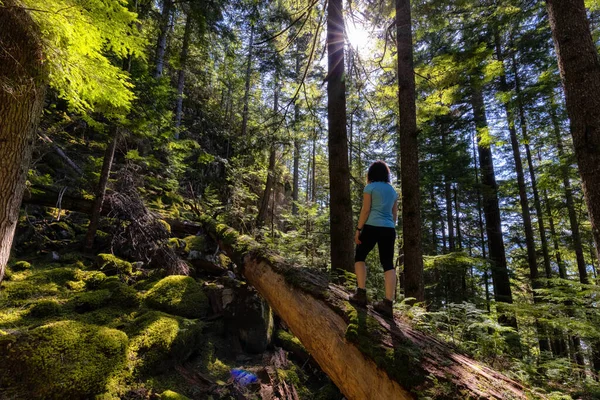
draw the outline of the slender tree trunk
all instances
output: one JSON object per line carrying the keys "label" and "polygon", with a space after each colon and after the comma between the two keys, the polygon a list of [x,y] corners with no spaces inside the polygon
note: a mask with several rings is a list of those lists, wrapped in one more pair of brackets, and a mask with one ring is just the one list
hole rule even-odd
{"label": "slender tree trunk", "polygon": [[597,50],[591,35],[584,0],[548,0],[546,3],[558,59],[558,63],[565,93],[566,105],[571,124],[571,132],[586,202],[597,252],[600,246],[600,96],[600,63]]}
{"label": "slender tree trunk", "polygon": [[[502,231],[498,195],[498,189],[495,176],[491,146],[482,145],[480,136],[478,138],[478,151],[481,174],[483,205],[488,243],[495,300],[500,303],[507,303],[512,304],[513,300],[508,271]],[[483,96],[480,88],[473,86],[472,104],[475,122],[478,131],[488,129]],[[502,323],[516,328],[516,318],[503,315],[498,319]]]}
{"label": "slender tree trunk", "polygon": [[[273,139],[270,149],[269,156],[269,163],[265,187],[256,221],[256,226],[260,228],[265,223],[267,215],[269,202],[271,197],[271,192],[274,185],[276,158],[276,146]],[[277,115],[278,109],[279,91],[278,72],[275,76],[274,103],[273,110],[275,115]]]}
{"label": "slender tree trunk", "polygon": [[174,6],[173,0],[163,0],[163,3],[161,17],[159,21],[159,35],[156,49],[154,78],[159,78],[162,76],[164,68],[164,62],[167,45],[167,40],[170,28],[170,21]]}
{"label": "slender tree trunk", "polygon": [[560,130],[560,126],[556,112],[556,105],[552,98],[549,110],[553,127],[553,131],[560,163],[560,167],[565,193],[565,197],[570,224],[571,232],[571,239],[576,256],[577,263],[580,280],[583,283],[589,283],[581,239],[578,220],[574,202],[569,174],[569,166],[568,157],[565,153]]}
{"label": "slender tree trunk", "polygon": [[463,246],[462,245],[462,235],[460,225],[460,205],[458,197],[458,184],[455,184],[453,189],[454,197],[454,201],[456,213],[456,248],[460,250],[462,250]]}
{"label": "slender tree trunk", "polygon": [[329,162],[330,206],[331,267],[335,271],[354,271],[353,255],[354,251],[353,237],[354,233],[350,188],[350,177],[348,161],[348,151],[346,121],[346,99],[344,61],[344,25],[342,0],[329,0],[327,8],[327,41],[328,63],[327,88],[328,102],[328,140]]}
{"label": "slender tree trunk", "polygon": [[119,130],[116,126],[113,131],[113,138],[106,148],[100,178],[92,211],[92,213],[85,240],[85,248],[87,251],[91,250],[93,246],[104,201],[107,186],[111,170],[115,152],[119,138]]}
{"label": "slender tree trunk", "polygon": [[[183,113],[183,97],[185,82],[185,69],[187,64],[191,32],[193,23],[191,15],[188,13],[186,20],[183,40],[180,58],[180,69],[178,73],[178,88],[176,110],[176,127],[180,127]],[[180,134],[177,133],[177,139]]]}
{"label": "slender tree trunk", "polygon": [[[300,150],[300,141],[298,137],[299,133],[300,113],[300,107],[298,101],[294,105],[294,139],[293,146],[294,144],[293,163],[293,181],[292,198],[293,202],[292,207],[292,214],[297,216],[298,210],[297,204],[299,195],[299,172]],[[301,79],[301,60],[300,45],[297,43],[296,52],[295,75],[297,84],[299,84]]]}
{"label": "slender tree trunk", "polygon": [[432,229],[432,234],[431,232],[432,237],[431,250],[433,255],[437,254],[437,217],[436,208],[437,210],[435,195],[435,186],[432,184],[430,188],[430,197],[432,213],[431,223]]}
{"label": "slender tree trunk", "polygon": [[513,61],[512,66],[515,79],[515,92],[519,113],[520,125],[526,152],[527,161],[534,199],[534,204],[537,217],[542,249],[544,267],[546,278],[550,279],[552,275],[547,238],[545,228],[543,213],[538,190],[536,174],[530,147],[530,142],[528,134],[523,101],[522,97],[520,81],[516,57],[513,54]]}
{"label": "slender tree trunk", "polygon": [[[482,258],[487,265],[487,258],[485,234],[483,219],[482,204],[482,199],[479,181],[478,160],[476,146],[476,138],[473,136],[473,151],[474,169],[476,188],[478,219],[478,224],[480,235],[480,243],[482,254]],[[488,268],[484,266],[484,275],[483,277],[485,289],[486,303],[486,307],[489,313],[491,310],[491,306],[489,284]]]}
{"label": "slender tree trunk", "polygon": [[38,29],[28,12],[19,7],[13,0],[4,0],[4,6],[0,11],[0,65],[0,128],[0,282],[3,278],[16,227],[27,174],[31,160],[32,148],[42,111],[47,78],[47,72],[43,66],[44,55]]}
{"label": "slender tree trunk", "polygon": [[248,120],[249,106],[249,99],[251,78],[252,66],[253,51],[254,39],[254,32],[255,28],[253,22],[251,25],[249,43],[247,61],[245,81],[244,102],[243,106],[241,136],[246,138]]}
{"label": "slender tree trunk", "polygon": [[405,281],[405,293],[407,297],[413,297],[419,302],[424,300],[423,261],[422,256],[419,173],[415,94],[415,85],[412,34],[411,7],[410,0],[396,0],[397,58],[398,65],[397,69],[399,92],[399,114],[402,202],[402,221]]}

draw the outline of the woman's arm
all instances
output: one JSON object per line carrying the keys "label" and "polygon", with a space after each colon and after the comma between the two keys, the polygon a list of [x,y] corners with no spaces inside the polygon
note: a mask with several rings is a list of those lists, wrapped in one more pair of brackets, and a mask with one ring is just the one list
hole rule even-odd
{"label": "woman's arm", "polygon": [[392,210],[394,224],[396,225],[398,220],[398,201],[397,199],[394,203]]}
{"label": "woman's arm", "polygon": [[367,193],[363,193],[363,202],[358,222],[357,227],[357,228],[362,230],[369,216],[371,207],[371,194]]}
{"label": "woman's arm", "polygon": [[359,238],[360,234],[360,230],[362,230],[369,216],[371,207],[371,194],[367,193],[363,193],[363,202],[355,234],[355,244],[362,244]]}

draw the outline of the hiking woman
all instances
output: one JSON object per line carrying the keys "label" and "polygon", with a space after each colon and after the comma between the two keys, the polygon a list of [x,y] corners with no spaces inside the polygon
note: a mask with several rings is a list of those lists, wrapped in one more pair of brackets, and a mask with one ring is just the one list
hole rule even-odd
{"label": "hiking woman", "polygon": [[366,257],[376,244],[378,245],[380,262],[384,270],[385,292],[385,298],[378,302],[374,303],[373,308],[382,314],[391,317],[393,313],[393,304],[396,282],[396,273],[393,261],[396,232],[395,227],[397,219],[398,205],[398,195],[390,183],[390,170],[386,163],[380,160],[375,162],[369,167],[367,177],[367,184],[363,192],[363,202],[355,234],[356,251],[355,256],[355,271],[357,279],[357,292],[350,297],[350,301],[358,305],[366,306],[367,302],[366,287],[366,279],[367,271],[365,261]]}

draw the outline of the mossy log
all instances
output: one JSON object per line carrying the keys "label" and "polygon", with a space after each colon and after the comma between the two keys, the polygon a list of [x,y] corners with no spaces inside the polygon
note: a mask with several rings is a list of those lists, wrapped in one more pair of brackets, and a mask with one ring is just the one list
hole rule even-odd
{"label": "mossy log", "polygon": [[279,256],[265,249],[248,236],[241,235],[227,226],[218,224],[209,218],[203,218],[202,226],[219,244],[221,248],[241,269],[244,276],[259,292],[299,339],[323,370],[349,399],[410,399],[419,397],[469,399],[525,399],[528,394],[522,385],[490,368],[458,353],[439,341],[415,329],[397,316],[392,320],[383,318],[372,310],[356,309],[348,303],[348,291],[328,281],[327,276],[288,264]]}

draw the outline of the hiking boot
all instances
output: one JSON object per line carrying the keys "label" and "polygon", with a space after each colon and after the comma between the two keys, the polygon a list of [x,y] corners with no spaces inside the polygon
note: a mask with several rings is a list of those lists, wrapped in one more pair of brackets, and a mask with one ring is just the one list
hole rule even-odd
{"label": "hiking boot", "polygon": [[354,294],[350,295],[349,300],[350,302],[359,306],[366,307],[367,303],[367,296],[366,289],[357,288],[356,292]]}
{"label": "hiking boot", "polygon": [[377,302],[373,304],[373,309],[382,315],[388,317],[393,318],[393,304],[391,300],[387,299],[383,299],[383,300]]}

